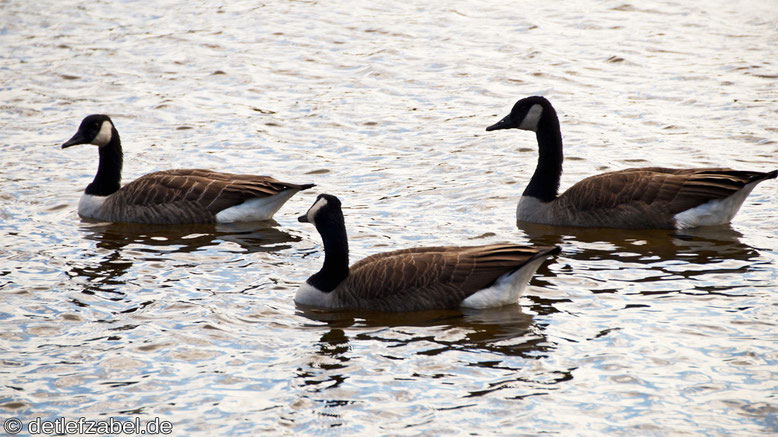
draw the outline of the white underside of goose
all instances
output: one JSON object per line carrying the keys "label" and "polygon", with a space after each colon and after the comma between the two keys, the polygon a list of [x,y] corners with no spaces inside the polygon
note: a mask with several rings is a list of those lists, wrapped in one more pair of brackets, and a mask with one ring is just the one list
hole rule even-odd
{"label": "white underside of goose", "polygon": [[479,309],[484,308],[497,307],[516,303],[534,274],[540,266],[546,259],[546,257],[541,257],[526,264],[514,272],[502,276],[490,287],[480,290],[467,298],[459,305],[466,308],[474,308]]}
{"label": "white underside of goose", "polygon": [[746,185],[740,190],[726,198],[719,200],[713,200],[691,209],[679,213],[674,216],[675,224],[676,229],[684,229],[701,226],[712,226],[725,224],[730,222],[736,214],[748,196],[754,188],[760,181]]}
{"label": "white underside of goose", "polygon": [[248,200],[239,205],[220,211],[216,216],[216,223],[228,223],[248,221],[258,221],[269,220],[283,205],[287,201],[299,190],[292,189],[288,189],[277,194],[268,197],[256,198]]}
{"label": "white underside of goose", "polygon": [[522,221],[526,221],[536,223],[546,223],[547,221],[546,213],[549,203],[547,202],[543,202],[537,198],[532,196],[521,196],[521,197],[517,206],[517,220]]}
{"label": "white underside of goose", "polygon": [[84,193],[79,200],[78,209],[78,214],[83,217],[100,219],[98,212],[108,196],[102,196],[92,195]]}
{"label": "white underside of goose", "polygon": [[334,292],[326,293],[323,292],[311,285],[307,281],[300,285],[295,295],[294,301],[298,304],[322,308],[333,308],[336,306],[333,301]]}

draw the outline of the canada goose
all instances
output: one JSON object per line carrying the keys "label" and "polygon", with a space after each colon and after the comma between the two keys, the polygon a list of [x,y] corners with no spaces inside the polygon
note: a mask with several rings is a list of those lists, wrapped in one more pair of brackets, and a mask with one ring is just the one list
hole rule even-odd
{"label": "canada goose", "polygon": [[333,195],[321,194],[305,215],[298,217],[300,222],[313,223],[322,237],[325,255],[322,269],[308,279],[296,291],[295,302],[302,305],[332,309],[351,309],[389,311],[409,311],[463,307],[476,308],[494,307],[515,303],[532,275],[548,256],[560,252],[558,247],[529,247],[510,244],[498,244],[464,247],[423,247],[380,253],[364,258],[349,267],[347,235],[340,200]]}
{"label": "canada goose", "polygon": [[75,135],[60,147],[64,149],[79,144],[92,144],[99,147],[99,163],[97,173],[92,183],[87,186],[79,202],[78,211],[80,216],[111,222],[129,222],[157,224],[229,223],[234,222],[268,220],[294,193],[315,186],[311,184],[300,185],[282,182],[271,177],[223,173],[200,169],[180,169],[161,171],[147,174],[122,187],[120,186],[123,156],[119,134],[108,115],[95,114],[85,117]]}
{"label": "canada goose", "polygon": [[558,117],[550,102],[543,97],[535,96],[518,100],[510,114],[495,124],[486,128],[487,131],[514,128],[536,132],[539,149],[539,157],[536,169],[518,204],[517,221],[565,226],[632,228],[638,229],[671,228],[680,229],[729,223],[753,188],[760,182],[778,176],[778,169],[770,172],[743,171],[726,168],[707,168],[677,169],[653,167],[633,168],[600,174],[584,179],[558,195],[563,158],[561,133]]}

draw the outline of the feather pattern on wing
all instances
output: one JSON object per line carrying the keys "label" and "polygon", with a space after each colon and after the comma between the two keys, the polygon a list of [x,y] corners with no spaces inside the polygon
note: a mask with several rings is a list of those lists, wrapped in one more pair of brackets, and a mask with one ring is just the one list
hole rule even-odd
{"label": "feather pattern on wing", "polygon": [[198,223],[214,223],[216,214],[223,210],[240,204],[252,198],[272,196],[286,190],[301,190],[313,186],[284,183],[271,177],[263,176],[223,173],[200,169],[177,169],[151,173],[143,176],[126,185],[107,199],[101,209],[106,215],[105,220],[165,224]]}
{"label": "feather pattern on wing", "polygon": [[651,227],[670,228],[674,226],[673,217],[677,214],[711,201],[724,199],[744,188],[747,184],[769,178],[771,174],[767,173],[717,168],[676,169],[653,167],[627,169],[593,176],[580,181],[561,194],[550,209],[548,213],[565,220],[557,220],[558,224],[578,225],[584,223],[588,225],[628,227]]}
{"label": "feather pattern on wing", "polygon": [[333,292],[342,308],[356,308],[389,311],[409,311],[434,308],[456,308],[469,296],[491,285],[499,278],[518,269],[530,261],[557,252],[558,248],[546,247],[534,248],[509,244],[495,244],[484,246],[460,247],[431,247],[408,249],[382,253],[367,257],[352,265],[348,276]]}

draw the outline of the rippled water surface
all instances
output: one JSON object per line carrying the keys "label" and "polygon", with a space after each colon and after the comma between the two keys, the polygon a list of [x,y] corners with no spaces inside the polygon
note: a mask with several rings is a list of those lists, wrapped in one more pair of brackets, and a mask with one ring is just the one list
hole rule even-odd
{"label": "rippled water surface", "polygon": [[[562,189],[590,174],[634,166],[725,166],[766,171],[778,168],[778,10],[771,1],[606,1],[540,2],[156,1],[4,0],[0,8],[0,418],[159,418],[172,422],[175,435],[354,434],[439,435],[775,435],[778,431],[778,193],[776,181],[765,182],[752,193],[731,226],[689,232],[588,230],[515,225],[515,205],[537,161],[534,135],[521,131],[483,132],[521,97],[542,93],[556,105],[562,125],[566,158]],[[511,242],[560,245],[564,252],[541,268],[518,305],[484,311],[405,314],[326,313],[295,308],[293,290],[322,264],[322,243],[313,228],[295,220],[314,200],[316,191],[337,194],[344,204],[353,260],[382,250],[423,245]],[[109,113],[124,139],[125,182],[151,171],[182,166],[267,175],[319,187],[296,195],[270,222],[231,226],[160,227],[87,222],[75,214],[80,193],[94,175],[98,156],[93,146],[59,149],[89,113]]]}

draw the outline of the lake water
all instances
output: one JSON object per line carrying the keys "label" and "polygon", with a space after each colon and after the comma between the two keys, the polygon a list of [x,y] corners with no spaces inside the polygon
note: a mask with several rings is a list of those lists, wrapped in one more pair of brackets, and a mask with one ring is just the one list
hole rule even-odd
{"label": "lake water", "polygon": [[[174,435],[775,435],[778,431],[778,185],[774,179],[756,188],[730,226],[678,234],[667,231],[622,231],[516,226],[514,208],[538,158],[534,135],[521,131],[484,132],[523,96],[545,94],[560,112],[566,158],[562,189],[593,173],[636,166],[723,166],[766,171],[778,168],[778,10],[772,1],[657,1],[488,2],[208,1],[4,0],[0,10],[0,419],[36,420],[158,419],[172,423]],[[560,245],[564,251],[541,268],[518,305],[484,311],[405,314],[328,313],[295,308],[295,288],[321,266],[322,241],[312,226],[296,222],[320,191],[338,195],[343,202],[353,261],[375,252],[424,245],[508,242]],[[296,195],[269,223],[234,226],[143,226],[87,222],[77,216],[75,206],[98,165],[95,147],[58,148],[90,112],[111,114],[124,142],[126,182],[153,170],[194,167],[269,175],[296,183],[316,182],[318,188]]]}

